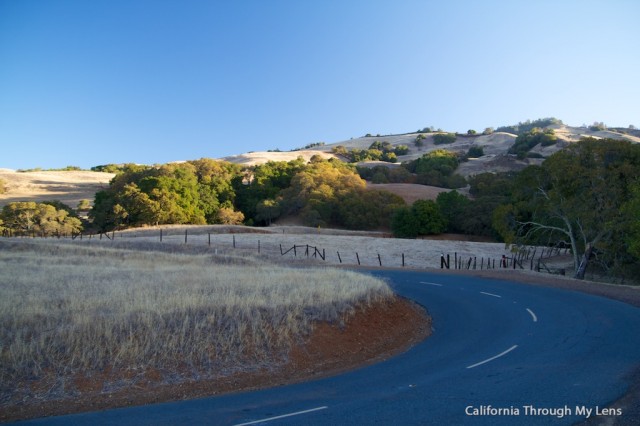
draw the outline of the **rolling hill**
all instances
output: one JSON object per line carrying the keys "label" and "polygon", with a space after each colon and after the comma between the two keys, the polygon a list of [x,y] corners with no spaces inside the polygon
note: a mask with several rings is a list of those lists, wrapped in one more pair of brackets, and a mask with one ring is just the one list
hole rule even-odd
{"label": "rolling hill", "polygon": [[[540,155],[540,158],[527,158],[520,160],[514,155],[508,154],[508,150],[515,142],[517,134],[502,132],[472,135],[458,134],[455,142],[443,145],[435,145],[433,136],[438,133],[422,133],[418,132],[395,135],[366,136],[313,147],[312,149],[295,150],[286,152],[272,151],[250,152],[222,158],[226,161],[247,166],[265,163],[269,161],[289,161],[301,156],[307,161],[316,154],[324,158],[336,157],[332,150],[337,147],[342,146],[348,150],[357,149],[367,149],[376,141],[389,143],[393,146],[406,145],[410,151],[405,155],[398,156],[398,164],[370,161],[358,164],[368,166],[383,165],[387,167],[399,167],[401,162],[413,160],[436,149],[444,149],[465,154],[472,146],[482,147],[484,155],[460,164],[456,172],[464,176],[487,172],[518,171],[532,164],[540,164],[544,158],[584,137],[624,139],[640,144],[640,130],[615,128],[606,130],[594,130],[588,127],[574,127],[562,124],[555,124],[547,127],[553,129],[558,140],[556,144],[545,147],[538,145],[532,148],[530,152]],[[56,199],[72,207],[76,206],[81,199],[93,199],[94,193],[107,186],[114,174],[109,173],[82,171],[48,171],[18,172],[7,169],[0,169],[0,178],[6,182],[7,192],[0,195],[0,207],[15,201],[40,201]],[[402,184],[393,184],[387,189],[400,195],[408,202],[412,202],[419,198],[434,198],[442,189],[420,185]],[[424,135],[423,145],[419,147],[414,143],[419,134]]]}

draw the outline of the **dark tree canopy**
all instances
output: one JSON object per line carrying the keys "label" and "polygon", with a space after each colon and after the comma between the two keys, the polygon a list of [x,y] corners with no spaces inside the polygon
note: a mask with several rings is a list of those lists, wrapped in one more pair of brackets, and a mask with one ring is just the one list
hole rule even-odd
{"label": "dark tree canopy", "polygon": [[571,247],[574,258],[575,277],[582,279],[589,263],[596,254],[602,266],[606,268],[613,267],[620,263],[629,252],[624,231],[629,229],[630,216],[621,214],[622,206],[632,197],[634,185],[640,177],[640,146],[619,140],[585,138],[548,158],[541,166],[532,166],[522,171],[517,177],[512,204],[497,211],[497,226],[506,240],[513,242],[561,243]]}

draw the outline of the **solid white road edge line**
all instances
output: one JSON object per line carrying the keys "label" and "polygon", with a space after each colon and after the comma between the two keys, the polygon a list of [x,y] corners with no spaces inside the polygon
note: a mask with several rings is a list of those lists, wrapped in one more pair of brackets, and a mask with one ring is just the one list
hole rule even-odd
{"label": "solid white road edge line", "polygon": [[518,347],[518,345],[514,345],[514,346],[499,354],[490,358],[467,367],[465,368],[470,369],[476,367],[489,362],[503,356],[512,351]]}
{"label": "solid white road edge line", "polygon": [[532,316],[533,322],[537,322],[537,317],[533,311],[531,309],[527,308],[526,309],[531,316]]}
{"label": "solid white road edge line", "polygon": [[442,286],[444,285],[436,283],[428,282],[424,282],[422,281],[419,283],[424,284],[435,286]]}
{"label": "solid white road edge line", "polygon": [[503,297],[502,296],[486,292],[482,292],[482,291],[479,293],[486,295],[495,297],[499,298]]}
{"label": "solid white road edge line", "polygon": [[233,425],[236,426],[246,426],[269,421],[304,414],[317,411],[323,410],[328,408],[327,406],[319,407],[307,410],[291,413],[273,417],[262,419],[244,423]]}

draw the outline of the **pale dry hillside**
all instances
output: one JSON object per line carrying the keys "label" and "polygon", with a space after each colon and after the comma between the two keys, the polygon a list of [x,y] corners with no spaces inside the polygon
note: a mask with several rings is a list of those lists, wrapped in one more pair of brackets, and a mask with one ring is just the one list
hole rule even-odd
{"label": "pale dry hillside", "polygon": [[83,244],[63,244],[51,241],[0,240],[0,340],[2,347],[0,354],[0,402],[8,403],[25,398],[39,397],[29,384],[33,379],[50,383],[43,397],[68,396],[74,393],[74,380],[110,371],[112,382],[104,386],[115,388],[133,385],[151,372],[166,382],[176,383],[187,380],[221,377],[236,373],[276,368],[286,362],[289,349],[309,335],[315,321],[341,322],[358,309],[395,297],[386,283],[370,276],[336,269],[296,269],[264,264],[258,261],[191,254],[172,254],[119,249]]}
{"label": "pale dry hillside", "polygon": [[32,201],[36,202],[58,200],[75,209],[81,200],[87,199],[93,202],[95,193],[108,187],[109,182],[115,174],[109,173],[86,171],[47,171],[19,172],[8,169],[0,169],[0,178],[6,182],[7,190],[4,194],[0,194],[0,207],[12,202],[25,201]]}

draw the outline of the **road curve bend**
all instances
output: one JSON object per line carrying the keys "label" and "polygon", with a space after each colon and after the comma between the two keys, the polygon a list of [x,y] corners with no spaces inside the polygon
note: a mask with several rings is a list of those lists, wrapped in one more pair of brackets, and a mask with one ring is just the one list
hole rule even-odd
{"label": "road curve bend", "polygon": [[375,275],[386,278],[397,293],[426,307],[433,320],[432,336],[404,353],[385,361],[337,376],[299,384],[231,395],[34,420],[22,423],[56,425],[169,425],[192,424],[233,425],[392,425],[470,424],[485,425],[542,424],[574,424],[600,413],[613,419],[624,413],[604,411],[605,406],[625,393],[631,383],[631,375],[640,365],[640,309],[617,301],[567,290],[520,284],[507,281],[419,272],[393,271],[373,271]]}

